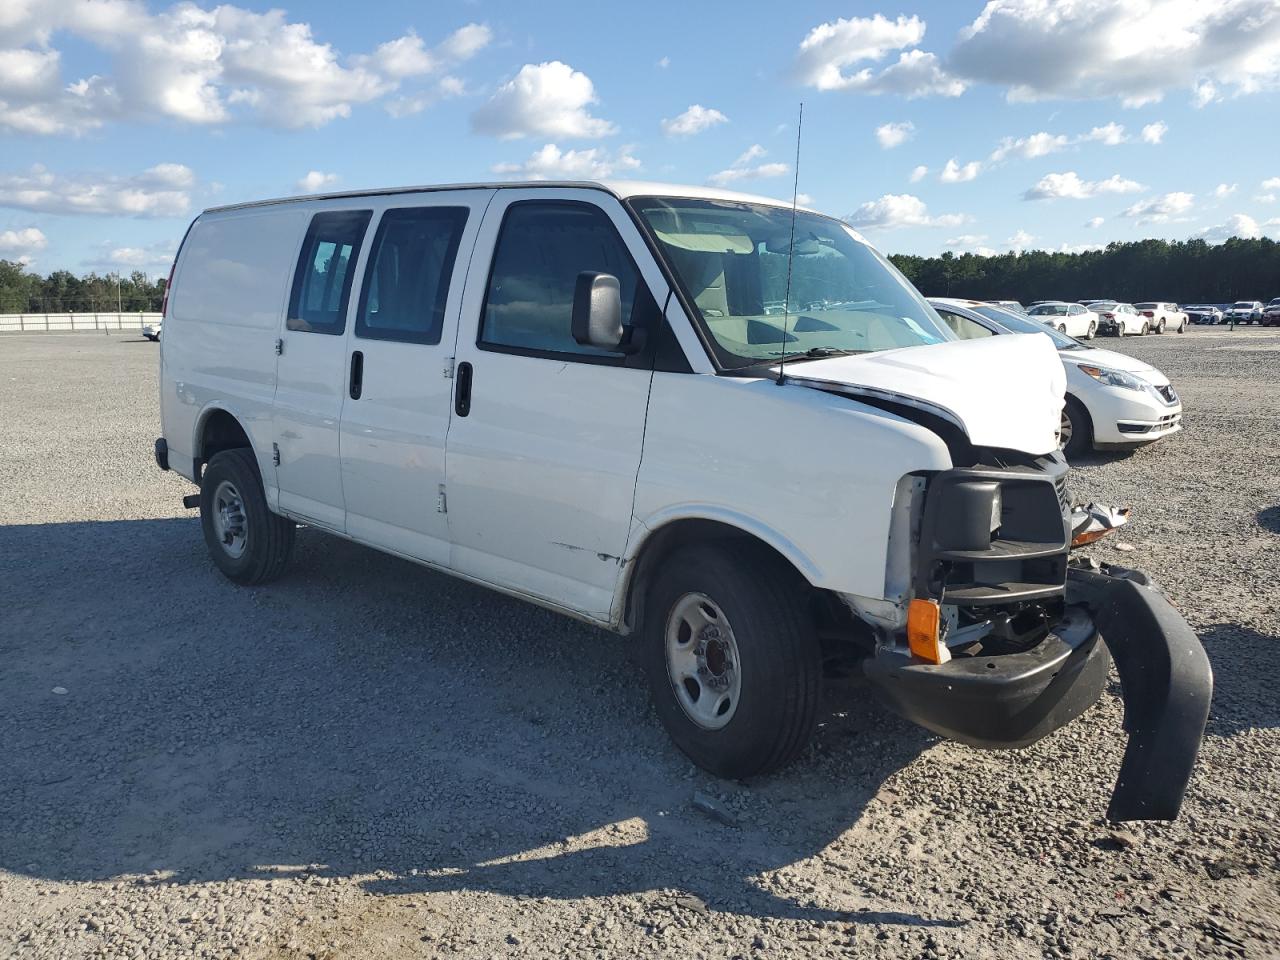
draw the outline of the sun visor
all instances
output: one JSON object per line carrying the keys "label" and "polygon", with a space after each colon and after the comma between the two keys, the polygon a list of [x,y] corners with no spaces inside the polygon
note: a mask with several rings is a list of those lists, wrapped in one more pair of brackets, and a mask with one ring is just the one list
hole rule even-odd
{"label": "sun visor", "polygon": [[755,246],[751,239],[744,234],[734,234],[674,232],[659,229],[654,231],[659,239],[665,244],[678,249],[701,253],[723,253],[748,254],[754,252]]}

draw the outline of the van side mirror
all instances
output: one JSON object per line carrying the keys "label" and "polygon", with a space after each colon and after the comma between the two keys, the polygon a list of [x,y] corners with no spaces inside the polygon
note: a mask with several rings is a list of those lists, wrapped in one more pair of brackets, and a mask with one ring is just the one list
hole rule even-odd
{"label": "van side mirror", "polygon": [[571,330],[573,338],[578,344],[614,351],[622,349],[624,334],[622,322],[619,280],[611,274],[591,271],[583,271],[577,275],[571,319]]}

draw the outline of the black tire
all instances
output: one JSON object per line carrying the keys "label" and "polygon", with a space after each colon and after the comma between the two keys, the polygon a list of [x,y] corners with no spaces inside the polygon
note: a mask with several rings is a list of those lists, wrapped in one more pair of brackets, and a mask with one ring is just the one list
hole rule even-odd
{"label": "black tire", "polygon": [[[796,758],[808,743],[816,724],[821,693],[822,663],[820,644],[806,606],[807,586],[793,569],[763,547],[737,544],[730,546],[701,545],[682,548],[663,562],[647,595],[641,626],[642,657],[656,712],[676,745],[698,766],[721,778],[738,779],[778,770]],[[728,722],[718,729],[706,729],[687,714],[667,667],[666,640],[668,619],[689,594],[703,594],[722,610],[736,644],[741,669],[739,698]]]}
{"label": "black tire", "polygon": [[1087,329],[1084,339],[1091,340],[1095,338],[1097,327],[1096,322],[1091,321]]}
{"label": "black tire", "polygon": [[1067,331],[1065,324],[1058,325],[1058,332],[1065,335]]}
{"label": "black tire", "polygon": [[[212,559],[226,577],[242,585],[262,584],[278,578],[285,568],[294,544],[296,528],[294,522],[271,512],[267,506],[257,463],[252,451],[246,448],[237,448],[216,453],[204,471],[201,482],[200,509],[202,528]],[[244,544],[240,555],[233,555],[215,530],[215,494],[225,482],[238,493],[243,509]]]}
{"label": "black tire", "polygon": [[1163,319],[1157,324],[1155,332],[1158,334],[1162,335],[1165,333],[1166,325],[1166,321]]}
{"label": "black tire", "polygon": [[1087,453],[1092,447],[1093,443],[1092,424],[1090,416],[1082,404],[1073,396],[1067,395],[1064,407],[1064,414],[1071,420],[1071,441],[1063,447],[1063,452],[1069,461],[1074,457]]}
{"label": "black tire", "polygon": [[1177,333],[1181,335],[1186,333],[1187,321],[1183,320],[1177,329]]}
{"label": "black tire", "polygon": [[1140,336],[1145,336],[1149,334],[1150,328],[1148,323],[1144,321],[1140,331]]}

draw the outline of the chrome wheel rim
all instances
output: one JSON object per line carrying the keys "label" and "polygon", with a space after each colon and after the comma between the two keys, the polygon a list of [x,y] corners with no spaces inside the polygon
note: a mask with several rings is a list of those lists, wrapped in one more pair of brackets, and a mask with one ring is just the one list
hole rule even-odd
{"label": "chrome wheel rim", "polygon": [[243,501],[236,487],[229,480],[224,480],[216,487],[212,500],[212,521],[215,534],[223,550],[232,558],[240,558],[247,548],[247,521]]}
{"label": "chrome wheel rim", "polygon": [[1073,430],[1071,419],[1064,407],[1060,420],[1059,439],[1059,449],[1065,449],[1071,441]]}
{"label": "chrome wheel rim", "polygon": [[677,700],[687,717],[702,729],[717,730],[727,725],[735,715],[741,691],[741,670],[738,649],[732,628],[720,607],[704,593],[687,593],[678,599],[668,615],[665,632],[665,651],[668,676]]}

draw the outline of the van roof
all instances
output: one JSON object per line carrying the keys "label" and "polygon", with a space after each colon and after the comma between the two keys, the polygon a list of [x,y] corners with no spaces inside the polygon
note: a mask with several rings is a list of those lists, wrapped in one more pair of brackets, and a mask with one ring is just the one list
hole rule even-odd
{"label": "van roof", "polygon": [[308,201],[472,189],[488,189],[571,188],[600,190],[621,199],[637,196],[665,196],[758,203],[790,207],[790,200],[741,193],[710,187],[643,181],[609,180],[591,181],[540,181],[508,181],[406,186],[304,195],[223,205],[207,208],[204,213],[221,212],[256,207],[304,202]]}

